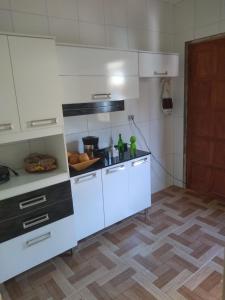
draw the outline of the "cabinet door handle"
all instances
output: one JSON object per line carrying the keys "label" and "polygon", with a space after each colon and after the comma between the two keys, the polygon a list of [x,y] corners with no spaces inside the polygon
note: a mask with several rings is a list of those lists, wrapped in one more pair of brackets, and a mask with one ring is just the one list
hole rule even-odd
{"label": "cabinet door handle", "polygon": [[30,126],[33,127],[39,127],[44,126],[53,125],[57,124],[57,118],[50,118],[50,119],[34,120],[30,121]]}
{"label": "cabinet door handle", "polygon": [[44,215],[28,220],[22,223],[23,224],[23,228],[26,229],[37,225],[45,222],[49,220],[49,216],[48,214],[44,214]]}
{"label": "cabinet door handle", "polygon": [[77,183],[90,180],[96,177],[98,175],[96,173],[92,173],[92,174],[85,175],[77,178],[75,179],[75,183]]}
{"label": "cabinet door handle", "polygon": [[107,99],[111,99],[111,93],[96,93],[98,94],[93,94],[92,97],[93,100],[98,100]]}
{"label": "cabinet door handle", "polygon": [[162,72],[154,71],[154,75],[159,76],[164,76],[168,75],[168,71]]}
{"label": "cabinet door handle", "polygon": [[134,162],[132,162],[132,166],[135,167],[144,163],[147,162],[147,158],[143,158],[145,159],[141,159]]}
{"label": "cabinet door handle", "polygon": [[26,242],[26,246],[29,247],[30,247],[39,243],[50,238],[51,238],[51,232],[49,232],[36,238],[30,240]]}
{"label": "cabinet door handle", "polygon": [[125,166],[123,165],[121,165],[119,166],[108,169],[107,168],[107,172],[106,170],[107,174],[110,174],[116,172],[121,171],[125,169]]}
{"label": "cabinet door handle", "polygon": [[26,200],[19,203],[19,208],[22,210],[27,208],[30,207],[37,205],[41,203],[43,203],[47,201],[47,199],[46,195],[42,195],[42,196],[37,197]]}
{"label": "cabinet door handle", "polygon": [[0,124],[0,131],[8,131],[13,129],[13,125],[10,123],[6,123],[4,124]]}

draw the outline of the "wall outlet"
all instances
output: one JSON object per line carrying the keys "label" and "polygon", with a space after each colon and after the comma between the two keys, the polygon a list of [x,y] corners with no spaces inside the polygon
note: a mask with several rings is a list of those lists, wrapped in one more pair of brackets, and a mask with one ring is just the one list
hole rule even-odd
{"label": "wall outlet", "polygon": [[135,116],[133,115],[128,115],[128,121],[133,121]]}

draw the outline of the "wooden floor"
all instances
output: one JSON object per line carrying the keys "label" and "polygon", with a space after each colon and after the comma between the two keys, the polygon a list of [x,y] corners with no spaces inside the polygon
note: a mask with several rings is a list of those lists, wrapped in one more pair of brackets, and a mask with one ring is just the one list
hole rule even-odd
{"label": "wooden floor", "polygon": [[221,299],[222,295],[223,254],[225,245],[225,200],[215,199],[204,197],[187,190],[172,187],[154,195],[153,204],[149,212],[147,222],[144,215],[140,214],[116,225],[101,233],[80,243],[72,257],[66,256],[57,257],[5,283],[1,288],[4,300],[37,300],[41,299],[94,300],[107,300],[111,299],[122,300],[136,300],[141,299],[152,300],[156,299],[165,300],[180,300],[184,299],[197,300],[214,300]]}

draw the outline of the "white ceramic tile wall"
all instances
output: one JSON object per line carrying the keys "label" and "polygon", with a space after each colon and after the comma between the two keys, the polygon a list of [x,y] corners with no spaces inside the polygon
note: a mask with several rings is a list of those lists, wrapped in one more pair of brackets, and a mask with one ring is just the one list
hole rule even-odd
{"label": "white ceramic tile wall", "polygon": [[[0,0],[0,31],[12,31],[32,34],[54,34],[58,42],[67,42],[89,44],[114,47],[158,51],[171,51],[173,46],[173,4],[175,0],[164,1],[160,0]],[[100,135],[101,146],[105,146],[109,142],[111,135],[116,139],[120,131],[126,141],[133,134],[138,133],[128,125],[127,114],[134,114],[137,122],[144,132],[147,141],[154,150],[155,154],[169,170],[173,172],[173,141],[172,130],[173,126],[172,117],[165,117],[162,113],[160,107],[160,81],[156,79],[142,79],[140,83],[140,99],[130,100],[126,105],[126,112],[66,119],[65,126],[69,151],[76,148],[82,150],[81,137],[90,134]],[[169,183],[168,178],[157,164],[153,164],[153,192],[165,187]],[[144,143],[138,138],[139,147],[145,149]]]}
{"label": "white ceramic tile wall", "polygon": [[[189,41],[197,38],[204,37],[220,33],[225,31],[225,0],[182,0],[174,6],[174,51],[180,53],[180,77],[175,80],[174,85],[174,101],[175,105],[174,112],[174,164],[174,175],[183,180],[183,126],[184,120],[183,116],[184,102],[184,49],[185,41]],[[182,185],[179,181],[175,181],[175,184]]]}

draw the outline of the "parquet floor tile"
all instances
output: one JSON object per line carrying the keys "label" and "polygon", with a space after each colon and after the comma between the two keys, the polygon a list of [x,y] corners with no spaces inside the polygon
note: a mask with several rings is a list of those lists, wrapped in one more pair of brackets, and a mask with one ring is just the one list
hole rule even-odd
{"label": "parquet floor tile", "polygon": [[201,195],[192,191],[179,188],[174,186],[153,195],[152,206],[148,211],[147,219],[145,213],[140,213],[80,242],[72,256],[64,255],[59,256],[32,269],[6,282],[0,288],[4,300],[140,300],[217,300],[222,299],[222,279],[224,259],[225,235],[225,200]]}

